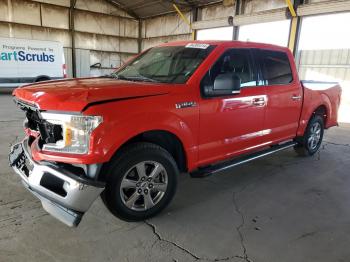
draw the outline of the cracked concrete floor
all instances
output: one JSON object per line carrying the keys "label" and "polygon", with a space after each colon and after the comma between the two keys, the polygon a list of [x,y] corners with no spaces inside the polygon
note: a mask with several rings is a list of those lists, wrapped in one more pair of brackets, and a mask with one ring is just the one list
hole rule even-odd
{"label": "cracked concrete floor", "polygon": [[29,262],[54,261],[234,261],[275,262],[350,261],[350,145],[350,124],[344,124],[327,132],[323,146],[319,154],[309,158],[299,158],[290,150],[235,168],[221,174],[203,179],[191,179],[184,173],[181,177],[177,194],[171,205],[159,216],[143,223],[127,223],[119,220],[110,215],[100,200],[97,200],[76,229],[68,228],[45,213],[40,203],[23,188],[18,179],[7,165],[7,156],[9,143],[22,135],[21,124],[24,115],[15,108],[10,96],[2,95],[0,101],[0,261],[25,261]]}

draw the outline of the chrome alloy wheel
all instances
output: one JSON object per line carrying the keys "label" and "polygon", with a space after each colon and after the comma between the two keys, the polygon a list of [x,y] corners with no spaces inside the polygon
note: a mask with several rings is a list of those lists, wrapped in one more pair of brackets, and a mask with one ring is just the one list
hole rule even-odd
{"label": "chrome alloy wheel", "polygon": [[126,172],[122,179],[120,189],[120,195],[123,203],[129,208],[136,211],[144,211],[148,210],[157,204],[164,196],[167,189],[168,183],[168,175],[163,165],[157,162],[151,161],[144,161],[135,165]]}
{"label": "chrome alloy wheel", "polygon": [[314,150],[319,144],[321,137],[321,132],[322,128],[319,122],[315,122],[311,127],[310,130],[310,134],[308,140],[308,145],[309,149]]}

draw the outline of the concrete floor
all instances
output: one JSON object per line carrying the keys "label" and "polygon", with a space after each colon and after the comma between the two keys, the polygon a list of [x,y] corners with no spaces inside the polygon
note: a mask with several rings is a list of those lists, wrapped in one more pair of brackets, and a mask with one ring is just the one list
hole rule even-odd
{"label": "concrete floor", "polygon": [[126,223],[113,217],[98,198],[77,229],[69,228],[54,219],[43,211],[40,202],[23,188],[20,181],[7,165],[7,155],[10,143],[23,136],[21,126],[23,115],[14,105],[10,96],[2,95],[0,101],[0,261],[24,261],[28,262],[55,261],[217,261],[292,262],[333,261],[341,262],[350,261],[350,132],[350,124],[344,124],[328,131],[320,153],[313,157],[307,158],[297,157],[292,149],[230,170],[221,174],[203,179],[192,179],[185,175],[181,177],[177,195],[171,205],[159,216],[144,223]]}

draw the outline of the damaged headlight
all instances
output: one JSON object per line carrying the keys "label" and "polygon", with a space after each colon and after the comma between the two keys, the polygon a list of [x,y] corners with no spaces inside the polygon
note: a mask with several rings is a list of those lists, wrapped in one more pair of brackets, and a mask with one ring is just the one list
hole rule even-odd
{"label": "damaged headlight", "polygon": [[102,116],[92,116],[74,115],[54,113],[47,113],[43,112],[45,113],[41,113],[42,118],[48,122],[55,125],[60,125],[62,128],[62,140],[57,141],[54,143],[48,143],[43,145],[43,150],[66,153],[79,154],[85,154],[89,152],[90,137],[93,130],[98,127],[102,120]]}

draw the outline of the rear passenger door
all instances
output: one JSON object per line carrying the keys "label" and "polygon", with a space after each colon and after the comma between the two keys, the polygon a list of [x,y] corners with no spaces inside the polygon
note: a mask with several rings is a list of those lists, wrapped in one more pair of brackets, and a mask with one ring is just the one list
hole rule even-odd
{"label": "rear passenger door", "polygon": [[264,123],[264,130],[268,130],[266,138],[268,142],[277,142],[289,139],[295,137],[297,131],[302,104],[302,90],[296,74],[292,69],[292,66],[289,60],[294,58],[288,57],[287,53],[282,51],[266,50],[260,49],[259,53],[261,69],[261,82],[266,88],[267,100],[267,104]]}

